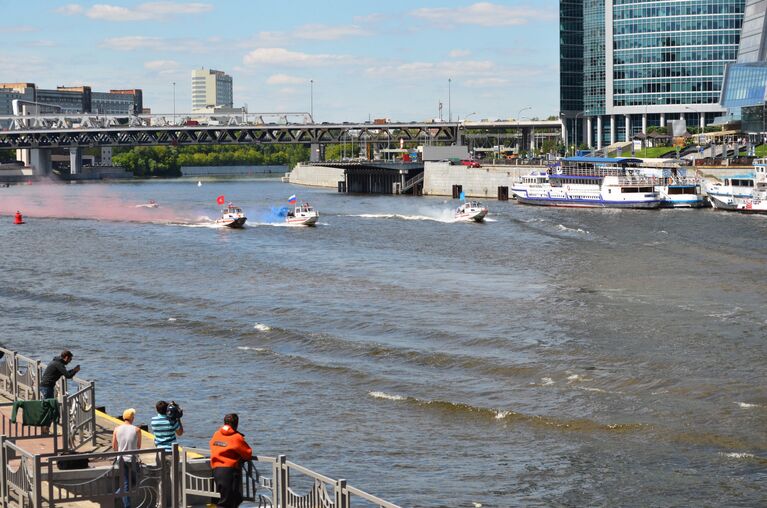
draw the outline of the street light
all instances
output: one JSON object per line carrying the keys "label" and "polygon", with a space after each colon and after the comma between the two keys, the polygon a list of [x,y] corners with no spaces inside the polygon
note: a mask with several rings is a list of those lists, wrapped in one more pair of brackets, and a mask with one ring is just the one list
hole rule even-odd
{"label": "street light", "polygon": [[312,119],[312,122],[314,122],[313,113],[313,79],[310,79],[310,115]]}
{"label": "street light", "polygon": [[452,122],[451,101],[451,78],[448,78],[448,104],[449,118],[449,122]]}
{"label": "street light", "polygon": [[532,108],[530,105],[519,110],[517,117],[517,121],[520,121],[521,119],[521,114],[522,112],[527,110],[531,110]]}

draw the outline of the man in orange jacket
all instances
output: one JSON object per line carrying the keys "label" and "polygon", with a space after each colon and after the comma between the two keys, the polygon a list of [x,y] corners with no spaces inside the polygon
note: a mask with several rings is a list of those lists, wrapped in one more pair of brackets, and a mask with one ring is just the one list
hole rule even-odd
{"label": "man in orange jacket", "polygon": [[210,442],[212,474],[220,496],[217,506],[224,508],[237,508],[242,501],[242,463],[252,459],[252,450],[245,440],[243,435],[237,431],[239,418],[237,414],[231,413],[224,416],[224,425],[215,432]]}

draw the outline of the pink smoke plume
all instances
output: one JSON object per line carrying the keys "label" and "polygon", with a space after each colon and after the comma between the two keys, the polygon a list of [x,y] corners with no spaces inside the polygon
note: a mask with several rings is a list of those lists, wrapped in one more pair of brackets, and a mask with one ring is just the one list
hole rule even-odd
{"label": "pink smoke plume", "polygon": [[185,217],[161,203],[159,208],[145,208],[135,206],[148,202],[148,198],[142,202],[132,202],[99,184],[90,184],[74,186],[41,182],[37,182],[31,185],[24,185],[0,189],[0,215],[11,216],[18,210],[27,218],[63,218],[139,222],[188,222],[190,217]]}

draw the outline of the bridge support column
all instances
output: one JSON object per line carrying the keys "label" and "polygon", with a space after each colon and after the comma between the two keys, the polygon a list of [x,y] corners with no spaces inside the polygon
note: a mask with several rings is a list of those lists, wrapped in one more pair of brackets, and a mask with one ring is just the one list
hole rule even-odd
{"label": "bridge support column", "polygon": [[666,125],[665,114],[665,113],[660,113],[660,127],[664,127],[664,129]]}
{"label": "bridge support column", "polygon": [[80,174],[82,171],[82,148],[79,147],[69,148],[70,156],[70,173],[73,175]]}
{"label": "bridge support column", "polygon": [[592,118],[588,116],[586,124],[587,123],[586,135],[588,148],[591,149],[592,145]]}
{"label": "bridge support column", "polygon": [[26,167],[31,165],[31,149],[16,149],[16,159],[23,162]]}
{"label": "bridge support column", "polygon": [[647,134],[647,113],[644,113],[642,116],[642,133]]}
{"label": "bridge support column", "polygon": [[320,162],[321,160],[320,144],[314,143],[310,145],[310,162]]}
{"label": "bridge support column", "polygon": [[30,164],[34,169],[34,174],[37,176],[42,176],[49,175],[52,169],[51,156],[51,149],[30,149]]}

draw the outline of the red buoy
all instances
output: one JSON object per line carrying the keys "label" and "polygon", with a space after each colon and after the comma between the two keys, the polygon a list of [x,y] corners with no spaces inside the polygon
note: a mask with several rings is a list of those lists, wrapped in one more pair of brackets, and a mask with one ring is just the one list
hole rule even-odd
{"label": "red buoy", "polygon": [[24,224],[24,221],[21,213],[19,212],[21,211],[17,211],[15,214],[14,219],[14,224]]}

